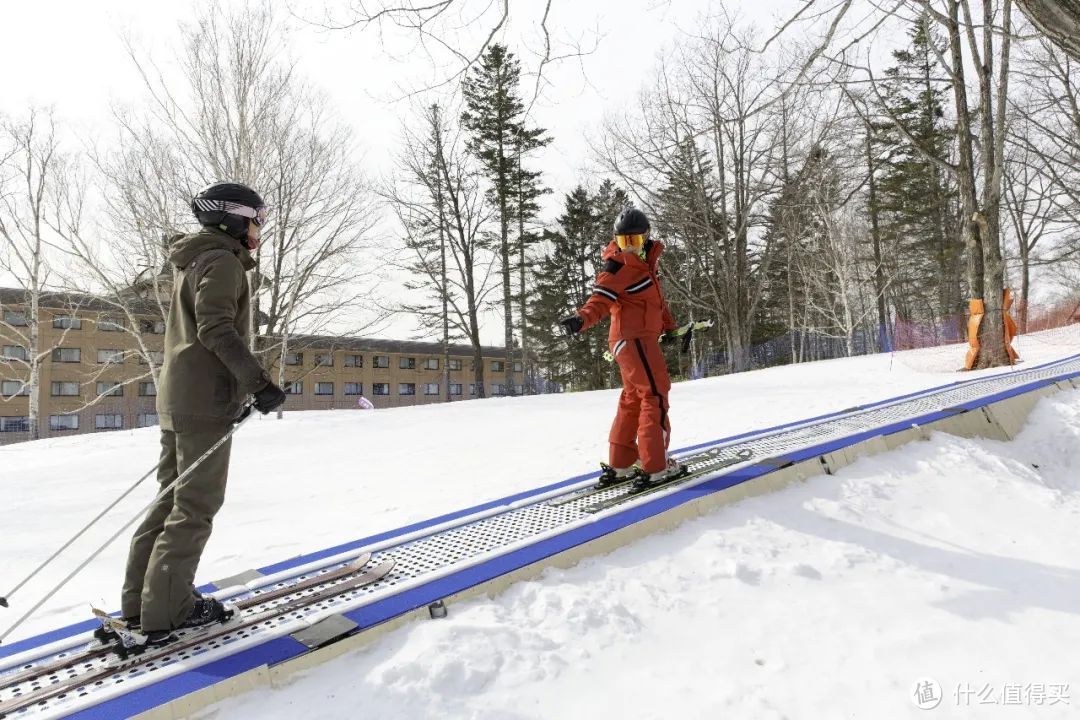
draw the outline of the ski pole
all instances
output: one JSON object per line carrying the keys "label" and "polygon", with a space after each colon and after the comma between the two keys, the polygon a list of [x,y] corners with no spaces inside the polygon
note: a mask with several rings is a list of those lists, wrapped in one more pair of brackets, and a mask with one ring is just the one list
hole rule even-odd
{"label": "ski pole", "polygon": [[48,601],[112,543],[124,533],[152,507],[169,493],[178,483],[189,475],[227,441],[232,437],[235,433],[251,416],[251,410],[254,406],[254,402],[249,402],[243,407],[239,418],[222,438],[221,438],[164,488],[159,492],[155,498],[111,536],[85,560],[73,570],[3,633],[0,637],[0,643],[5,638]]}
{"label": "ski pole", "polygon": [[21,581],[8,593],[0,598],[0,607],[9,608],[9,599],[42,570],[50,564],[101,519],[148,478],[156,472],[160,466],[160,461],[119,496],[50,556]]}

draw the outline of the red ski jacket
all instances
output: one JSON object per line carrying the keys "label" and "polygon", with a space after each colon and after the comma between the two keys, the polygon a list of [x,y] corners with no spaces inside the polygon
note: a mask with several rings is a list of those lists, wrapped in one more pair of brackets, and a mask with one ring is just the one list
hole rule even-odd
{"label": "red ski jacket", "polygon": [[612,346],[619,341],[640,338],[657,339],[663,332],[673,330],[676,326],[660,287],[657,264],[664,246],[659,242],[649,242],[644,261],[635,255],[622,252],[613,240],[602,252],[603,265],[590,298],[578,312],[584,321],[583,331],[597,324],[610,313],[612,318],[608,341]]}

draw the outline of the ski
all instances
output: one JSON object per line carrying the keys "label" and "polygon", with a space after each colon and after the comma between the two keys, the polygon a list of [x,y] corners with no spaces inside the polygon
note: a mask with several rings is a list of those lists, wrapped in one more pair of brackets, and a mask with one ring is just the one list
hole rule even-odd
{"label": "ski", "polygon": [[322,591],[284,603],[268,610],[222,624],[209,625],[186,634],[178,640],[125,659],[117,658],[99,669],[39,688],[27,694],[18,696],[0,704],[0,718],[34,704],[75,691],[79,687],[94,684],[118,672],[143,664],[158,662],[157,667],[163,667],[171,656],[177,656],[185,650],[216,637],[257,625],[324,600],[330,599],[381,580],[393,570],[396,562],[393,558],[388,558],[375,565],[364,569],[356,575]]}
{"label": "ski", "polygon": [[[128,630],[122,619],[113,617],[95,609],[94,613],[102,622],[102,627],[94,633],[99,640],[91,642],[84,649],[42,665],[29,666],[22,672],[7,676],[0,676],[0,690],[48,676],[73,666],[89,662],[116,652],[114,643],[119,629]],[[229,605],[237,611],[243,611],[264,603],[272,601],[359,573],[370,562],[371,553],[366,552],[344,565],[328,572],[313,575],[301,581],[256,594]],[[181,640],[187,637],[189,632],[181,629],[180,636]]]}
{"label": "ski", "polygon": [[[596,513],[640,497],[681,484],[687,480],[700,475],[745,462],[752,458],[753,452],[749,449],[743,449],[733,456],[714,461],[695,471],[683,473],[675,477],[667,479],[662,482],[637,490],[632,489],[615,497],[586,506],[583,510],[587,513]],[[687,462],[693,462],[695,458],[691,457]]]}
{"label": "ski", "polygon": [[600,493],[605,491],[622,486],[634,479],[634,475],[631,474],[626,477],[604,485],[595,484],[587,488],[567,494],[563,496],[557,497],[547,502],[548,507],[557,507],[571,503]]}

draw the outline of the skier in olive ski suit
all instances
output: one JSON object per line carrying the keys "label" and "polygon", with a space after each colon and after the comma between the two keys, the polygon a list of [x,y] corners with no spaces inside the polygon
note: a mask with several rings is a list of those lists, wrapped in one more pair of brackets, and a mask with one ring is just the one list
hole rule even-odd
{"label": "skier in olive ski suit", "polygon": [[614,238],[602,252],[603,265],[590,298],[575,314],[560,321],[567,335],[579,333],[599,323],[610,313],[611,319],[609,338],[610,351],[619,367],[623,386],[616,416],[609,435],[609,465],[604,466],[600,479],[601,486],[632,479],[635,489],[643,489],[685,473],[686,468],[667,456],[670,431],[668,396],[671,384],[665,360],[658,343],[666,343],[674,339],[675,324],[660,287],[657,266],[663,247],[650,239],[650,224],[646,215],[635,207],[621,211],[614,225]]}
{"label": "skier in olive ski suit", "polygon": [[[245,272],[255,266],[250,252],[256,249],[268,208],[256,192],[240,183],[216,183],[202,190],[192,200],[192,210],[202,227],[198,232],[173,238],[169,259],[175,270],[164,342],[164,359],[156,402],[161,428],[161,455],[157,481],[165,488],[226,434],[252,394],[255,408],[265,414],[285,403],[285,393],[274,384],[247,347],[251,292]],[[122,594],[122,615],[129,625],[139,629],[150,647],[174,641],[173,630],[227,620],[233,613],[218,600],[198,594],[193,582],[203,549],[211,533],[213,518],[223,504],[230,456],[231,438],[153,505],[132,538]]]}

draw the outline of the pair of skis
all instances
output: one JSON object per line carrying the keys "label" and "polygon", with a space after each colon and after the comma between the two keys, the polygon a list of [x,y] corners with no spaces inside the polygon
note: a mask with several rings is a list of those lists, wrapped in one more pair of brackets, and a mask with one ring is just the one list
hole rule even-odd
{"label": "pair of skis", "polygon": [[658,483],[641,488],[629,487],[635,476],[631,475],[624,479],[603,485],[597,485],[548,501],[548,506],[557,507],[577,502],[614,489],[626,489],[613,497],[584,506],[582,510],[587,513],[596,513],[636,498],[673,486],[697,476],[749,461],[754,456],[751,449],[743,449],[732,456],[715,459],[716,450],[698,454],[685,459],[687,471],[670,477]]}
{"label": "pair of skis", "polygon": [[[39,666],[33,666],[7,677],[0,676],[0,690],[29,683],[33,684],[31,692],[21,694],[0,703],[0,718],[27,707],[99,682],[120,671],[142,664],[169,660],[208,640],[259,625],[325,600],[331,599],[382,580],[394,569],[394,558],[388,558],[369,566],[371,554],[365,553],[353,561],[335,570],[311,577],[294,584],[257,594],[233,604],[236,615],[228,621],[181,631],[177,640],[164,645],[148,648],[136,654],[124,646],[126,641],[119,631],[115,640],[106,643],[94,642],[85,651]],[[97,668],[50,684],[39,685],[50,677],[66,669],[84,665],[103,657],[110,657],[109,661]],[[285,603],[245,616],[240,614],[245,610],[292,595],[298,595]],[[111,628],[128,633],[135,632],[122,621],[102,613]]]}

